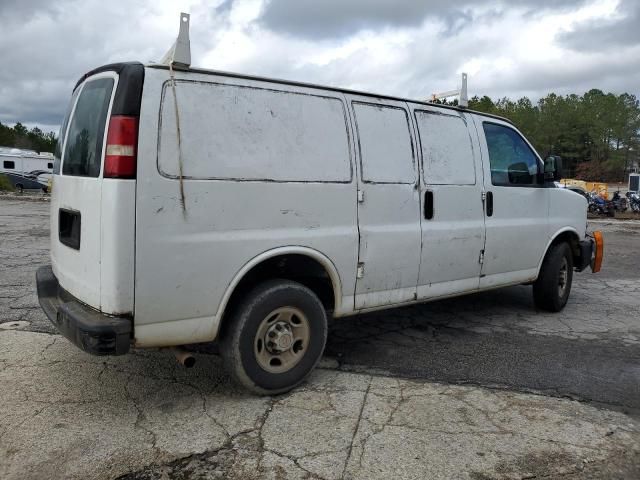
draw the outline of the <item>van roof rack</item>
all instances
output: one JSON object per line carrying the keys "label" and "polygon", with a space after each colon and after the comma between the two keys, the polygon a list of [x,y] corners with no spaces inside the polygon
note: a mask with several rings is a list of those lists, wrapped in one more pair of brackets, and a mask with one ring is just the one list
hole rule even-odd
{"label": "van roof rack", "polygon": [[461,108],[468,108],[467,80],[468,76],[465,72],[461,74],[462,80],[460,89],[452,90],[440,93],[436,93],[432,94],[431,98],[431,102],[435,102],[436,100],[443,99],[456,96],[459,97],[458,106]]}
{"label": "van roof rack", "polygon": [[180,24],[178,36],[176,40],[172,46],[163,57],[160,63],[178,69],[188,69],[191,64],[190,42],[189,35],[189,29],[190,15],[183,12],[180,15]]}

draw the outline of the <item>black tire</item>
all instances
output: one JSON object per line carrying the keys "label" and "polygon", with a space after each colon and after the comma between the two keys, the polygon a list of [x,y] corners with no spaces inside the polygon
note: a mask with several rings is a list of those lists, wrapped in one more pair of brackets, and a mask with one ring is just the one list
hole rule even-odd
{"label": "black tire", "polygon": [[533,285],[533,291],[534,303],[539,308],[551,312],[559,312],[564,308],[568,300],[571,289],[573,273],[573,259],[570,247],[567,243],[559,243],[551,247],[544,260],[538,278]]}
{"label": "black tire", "polygon": [[[235,308],[221,335],[220,350],[226,369],[237,382],[252,392],[263,395],[272,395],[287,392],[302,382],[316,366],[322,357],[327,337],[327,315],[323,305],[313,291],[301,284],[292,281],[279,279],[268,281],[257,286],[245,296]],[[273,373],[266,370],[261,366],[258,360],[257,346],[259,329],[274,311],[285,308],[297,309],[304,314],[308,330],[308,342],[303,353],[297,363],[283,373]]]}

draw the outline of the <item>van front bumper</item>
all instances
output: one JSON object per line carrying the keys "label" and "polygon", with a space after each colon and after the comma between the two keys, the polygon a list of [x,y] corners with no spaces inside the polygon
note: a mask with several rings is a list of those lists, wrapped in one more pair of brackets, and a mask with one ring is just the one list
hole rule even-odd
{"label": "van front bumper", "polygon": [[57,330],[79,348],[93,355],[123,355],[129,351],[132,335],[132,320],[126,317],[110,316],[102,313],[83,304],[61,287],[50,266],[43,266],[36,271],[36,280],[39,303],[47,316]]}
{"label": "van front bumper", "polygon": [[580,255],[574,267],[576,271],[581,272],[591,265],[592,265],[592,258],[594,254],[595,246],[593,240],[587,239],[579,242]]}

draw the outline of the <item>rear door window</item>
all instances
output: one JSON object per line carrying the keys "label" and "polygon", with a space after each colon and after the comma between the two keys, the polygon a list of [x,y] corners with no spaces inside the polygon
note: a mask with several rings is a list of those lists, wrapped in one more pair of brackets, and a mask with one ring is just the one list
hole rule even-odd
{"label": "rear door window", "polygon": [[114,83],[113,78],[100,78],[86,83],[81,91],[69,128],[62,166],[62,171],[64,175],[91,177],[98,177],[100,173],[105,126]]}
{"label": "rear door window", "polygon": [[71,98],[67,111],[60,129],[57,141],[54,152],[54,157],[53,174],[60,174],[61,160],[64,142],[68,126],[69,118],[72,112],[75,102],[77,96],[80,90],[79,88],[76,88]]}

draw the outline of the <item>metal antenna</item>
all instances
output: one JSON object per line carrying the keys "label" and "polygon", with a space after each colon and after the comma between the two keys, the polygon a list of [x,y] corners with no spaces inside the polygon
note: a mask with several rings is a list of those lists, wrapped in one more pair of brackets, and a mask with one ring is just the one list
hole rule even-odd
{"label": "metal antenna", "polygon": [[190,43],[189,34],[189,27],[190,15],[184,12],[180,14],[180,25],[178,37],[172,46],[162,59],[161,64],[170,65],[175,68],[182,69],[188,69],[191,63]]}
{"label": "metal antenna", "polygon": [[467,80],[468,76],[466,73],[462,73],[462,84],[460,89],[452,90],[440,93],[436,93],[432,94],[431,100],[432,102],[437,100],[456,96],[459,97],[459,106],[463,108],[468,108]]}

